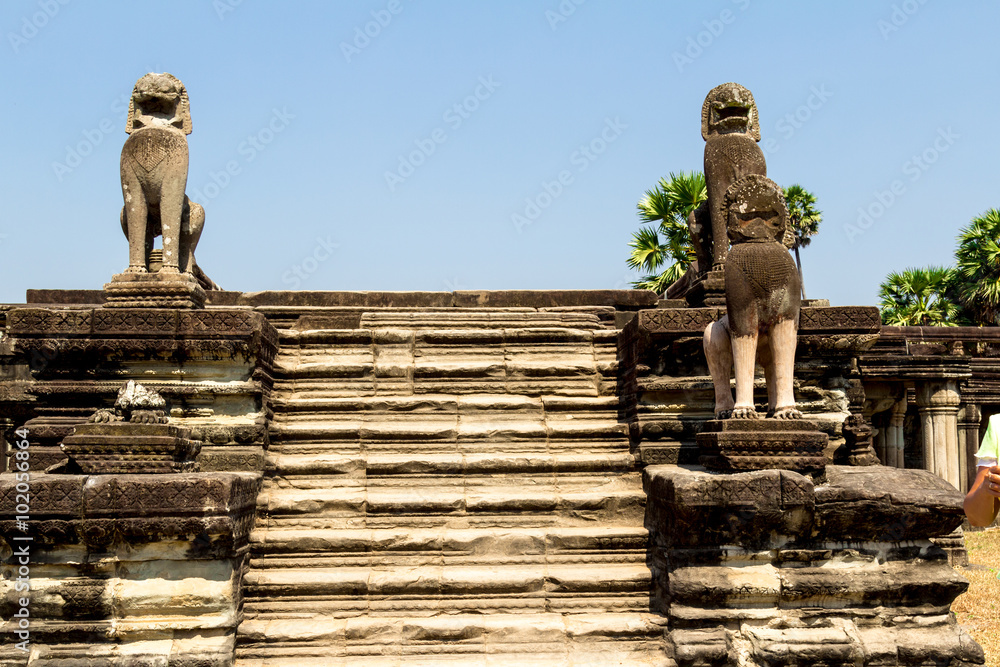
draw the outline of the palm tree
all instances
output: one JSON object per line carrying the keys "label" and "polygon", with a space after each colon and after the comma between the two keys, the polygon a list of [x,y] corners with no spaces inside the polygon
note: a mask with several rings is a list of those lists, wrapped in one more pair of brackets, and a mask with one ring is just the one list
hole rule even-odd
{"label": "palm tree", "polygon": [[657,227],[643,227],[633,234],[633,238],[629,245],[632,249],[627,262],[630,268],[647,270],[647,274],[632,285],[640,289],[651,289],[659,293],[665,292],[668,286],[683,275],[694,259],[694,253],[687,222],[688,215],[708,198],[704,174],[698,171],[682,172],[678,174],[670,173],[668,177],[662,178],[654,189],[647,191],[637,205],[640,218],[644,223],[660,222]]}
{"label": "palm tree", "polygon": [[784,190],[786,203],[789,215],[789,223],[794,239],[792,247],[794,253],[802,291],[802,299],[805,295],[799,248],[808,246],[811,241],[810,237],[818,232],[822,216],[821,212],[815,208],[817,197],[797,184],[793,184]]}
{"label": "palm tree", "polygon": [[960,278],[956,287],[958,299],[965,309],[970,319],[980,325],[996,325],[1000,316],[1000,242],[1000,210],[990,209],[982,215],[973,219],[969,226],[960,230],[958,248],[956,252],[957,272]]}
{"label": "palm tree", "polygon": [[890,273],[881,285],[879,294],[881,305],[883,323],[887,325],[900,326],[956,326],[961,316],[960,308],[950,296],[953,292],[956,278],[956,269],[940,267],[930,267],[918,269],[907,269],[900,273]]}

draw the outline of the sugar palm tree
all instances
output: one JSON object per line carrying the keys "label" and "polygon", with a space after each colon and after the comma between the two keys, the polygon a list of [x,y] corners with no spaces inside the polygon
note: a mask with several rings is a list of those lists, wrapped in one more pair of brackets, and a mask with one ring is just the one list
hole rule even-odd
{"label": "sugar palm tree", "polygon": [[811,241],[811,237],[817,233],[822,219],[822,214],[816,207],[816,196],[795,183],[784,189],[786,203],[789,215],[789,223],[794,239],[791,249],[794,253],[802,291],[802,298],[805,298],[804,284],[799,249],[808,246]]}
{"label": "sugar palm tree", "polygon": [[653,290],[659,293],[665,292],[668,286],[682,276],[695,258],[687,222],[688,214],[708,198],[704,175],[698,171],[682,172],[678,174],[670,173],[668,177],[662,178],[654,189],[647,191],[637,205],[639,216],[644,223],[659,222],[657,227],[643,227],[633,234],[633,238],[629,245],[632,249],[627,261],[629,268],[646,270],[647,274],[633,284],[636,288]]}
{"label": "sugar palm tree", "polygon": [[958,299],[964,307],[970,319],[981,325],[996,325],[1000,316],[1000,210],[991,209],[974,219],[969,226],[960,230],[958,248],[956,252],[957,272],[959,276],[957,291]]}
{"label": "sugar palm tree", "polygon": [[881,305],[883,323],[887,325],[900,326],[956,326],[961,316],[960,309],[951,296],[955,287],[956,269],[940,267],[908,268],[900,273],[890,273],[881,285],[879,294]]}

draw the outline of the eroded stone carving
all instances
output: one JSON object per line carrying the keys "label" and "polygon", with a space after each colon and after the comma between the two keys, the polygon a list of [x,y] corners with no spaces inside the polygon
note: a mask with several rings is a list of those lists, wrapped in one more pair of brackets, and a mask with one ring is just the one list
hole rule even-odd
{"label": "eroded stone carving", "polygon": [[99,409],[89,418],[88,423],[75,426],[71,435],[64,438],[60,446],[70,461],[62,472],[81,472],[85,474],[126,474],[130,473],[153,474],[197,472],[200,466],[194,460],[201,448],[201,443],[191,438],[190,429],[170,424],[165,412],[166,404],[161,395],[130,379],[119,391],[113,409]]}
{"label": "eroded stone carving", "polygon": [[167,423],[168,419],[165,414],[165,400],[156,392],[149,389],[133,380],[129,380],[125,386],[119,391],[113,410],[99,409],[89,419],[89,423],[107,423],[120,422],[160,424]]}
{"label": "eroded stone carving", "polygon": [[[717,418],[758,418],[752,397],[755,362],[759,360],[765,368],[769,415],[780,419],[801,418],[801,414],[794,406],[793,377],[796,336],[800,306],[799,280],[793,260],[782,242],[787,225],[788,216],[781,189],[772,181],[760,175],[749,175],[732,184],[724,196],[728,235],[733,244],[725,265],[727,315],[706,328],[704,336],[705,352],[715,388],[715,411]],[[729,383],[730,373],[735,367],[736,397],[734,402]]]}

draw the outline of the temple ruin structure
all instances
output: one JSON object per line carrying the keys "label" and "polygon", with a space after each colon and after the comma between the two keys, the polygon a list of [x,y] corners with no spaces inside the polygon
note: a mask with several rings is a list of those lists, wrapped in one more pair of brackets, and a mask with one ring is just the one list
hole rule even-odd
{"label": "temple ruin structure", "polygon": [[[950,605],[969,585],[952,566],[963,561],[962,494],[975,472],[972,457],[988,417],[1000,410],[1000,334],[987,329],[882,327],[877,309],[802,300],[794,346],[794,408],[803,418],[716,420],[715,388],[702,345],[705,328],[725,316],[721,268],[707,266],[687,293],[669,299],[641,290],[393,292],[243,292],[219,290],[194,264],[192,226],[205,220],[175,187],[171,223],[180,229],[180,260],[150,249],[141,207],[125,208],[131,268],[100,290],[28,290],[24,303],[0,305],[0,634],[0,667],[450,665],[983,665],[983,651],[955,622]],[[187,95],[179,81],[161,74],[136,84],[136,108],[178,152],[190,122]],[[136,127],[123,154],[123,185],[149,179],[161,150]],[[723,123],[750,108],[742,93],[720,110]],[[766,414],[767,389],[758,373],[752,400]]]}

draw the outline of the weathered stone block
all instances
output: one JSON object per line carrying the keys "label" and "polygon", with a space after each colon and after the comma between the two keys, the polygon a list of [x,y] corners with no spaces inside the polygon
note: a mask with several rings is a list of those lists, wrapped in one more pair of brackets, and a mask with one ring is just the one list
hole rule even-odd
{"label": "weathered stone block", "polygon": [[63,450],[84,474],[140,474],[196,472],[198,467],[194,460],[201,448],[200,441],[190,439],[190,429],[168,424],[144,424],[121,422],[117,423],[89,423],[76,426],[74,434],[65,438],[62,445]]}
{"label": "weathered stone block", "polygon": [[706,421],[703,431],[697,435],[697,442],[702,452],[700,463],[710,470],[729,472],[770,469],[781,469],[792,470],[802,473],[819,473],[825,468],[827,460],[825,454],[828,438],[813,422],[799,419],[726,419]]}
{"label": "weathered stone block", "polygon": [[644,477],[649,499],[646,524],[651,533],[650,566],[654,574],[653,605],[671,620],[674,655],[678,665],[752,664],[757,665],[849,664],[853,665],[982,664],[980,649],[947,613],[952,602],[969,586],[929,538],[950,531],[961,519],[961,495],[946,483],[925,471],[830,466],[822,485],[791,471],[774,470],[726,475],[674,466],[649,466]]}
{"label": "weathered stone block", "polygon": [[753,549],[768,544],[776,534],[792,537],[809,535],[813,518],[813,481],[793,471],[770,470],[735,474],[702,473],[673,466],[648,466],[644,473],[644,486],[651,501],[646,523],[659,542],[677,547],[688,546],[734,544]]}
{"label": "weathered stone block", "polygon": [[964,517],[961,493],[947,482],[927,471],[902,469],[879,466],[868,467],[830,466],[827,470],[828,483],[816,488],[816,517],[818,529],[829,538],[848,540],[859,539],[895,542],[947,535],[960,525]]}

